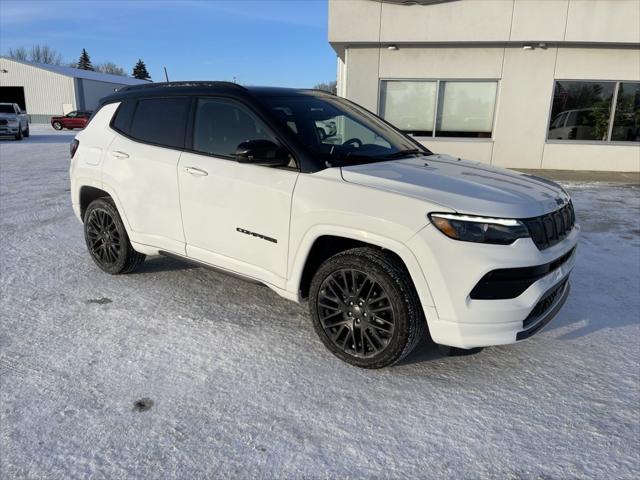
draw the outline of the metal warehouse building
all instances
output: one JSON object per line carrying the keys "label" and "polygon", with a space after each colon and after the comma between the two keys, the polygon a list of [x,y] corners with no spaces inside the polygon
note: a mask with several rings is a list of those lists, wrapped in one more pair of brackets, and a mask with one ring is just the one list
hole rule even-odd
{"label": "metal warehouse building", "polygon": [[338,93],[379,114],[435,151],[500,166],[528,169],[594,170],[640,172],[640,0],[329,0],[329,40],[338,57]]}
{"label": "metal warehouse building", "polygon": [[74,110],[92,110],[96,108],[100,99],[123,86],[148,82],[133,78],[90,71],[70,67],[32,63],[0,57],[0,102],[16,103],[29,114],[32,123],[48,123],[51,116],[65,114]]}

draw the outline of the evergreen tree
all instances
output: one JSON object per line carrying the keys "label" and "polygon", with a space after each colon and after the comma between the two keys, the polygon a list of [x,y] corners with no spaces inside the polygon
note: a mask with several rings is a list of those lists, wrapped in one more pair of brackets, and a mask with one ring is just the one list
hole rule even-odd
{"label": "evergreen tree", "polygon": [[138,79],[147,80],[151,80],[150,74],[147,71],[145,63],[140,59],[139,59],[135,66],[133,70],[133,77]]}
{"label": "evergreen tree", "polygon": [[77,65],[77,68],[85,70],[89,70],[94,71],[90,58],[88,54],[84,48],[83,49],[80,58]]}

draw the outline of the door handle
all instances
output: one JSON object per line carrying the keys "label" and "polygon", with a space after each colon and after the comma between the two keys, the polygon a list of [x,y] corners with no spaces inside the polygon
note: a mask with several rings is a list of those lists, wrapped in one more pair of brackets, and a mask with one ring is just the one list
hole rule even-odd
{"label": "door handle", "polygon": [[115,158],[120,159],[124,159],[129,158],[129,154],[119,151],[114,151],[110,154]]}
{"label": "door handle", "polygon": [[184,168],[184,171],[192,175],[199,176],[207,176],[208,172],[199,168],[190,166]]}

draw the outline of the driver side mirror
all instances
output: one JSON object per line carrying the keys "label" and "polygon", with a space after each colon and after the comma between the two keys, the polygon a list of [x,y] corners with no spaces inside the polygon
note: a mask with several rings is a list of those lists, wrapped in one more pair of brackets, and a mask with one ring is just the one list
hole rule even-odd
{"label": "driver side mirror", "polygon": [[237,148],[234,155],[237,162],[265,166],[285,166],[289,164],[290,158],[289,152],[284,148],[271,141],[262,139],[260,140],[251,140],[240,143]]}

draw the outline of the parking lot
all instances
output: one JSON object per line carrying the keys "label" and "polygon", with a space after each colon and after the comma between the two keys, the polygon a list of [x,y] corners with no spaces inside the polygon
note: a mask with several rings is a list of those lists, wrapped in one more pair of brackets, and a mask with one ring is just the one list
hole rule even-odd
{"label": "parking lot", "polygon": [[136,274],[110,277],[99,270],[86,253],[81,224],[74,218],[69,199],[68,144],[74,134],[35,126],[29,139],[0,141],[0,478],[329,478],[635,478],[640,467],[640,186],[588,181],[562,181],[572,196],[583,231],[570,296],[559,316],[542,332],[521,344],[489,348],[467,356],[441,356],[426,339],[411,356],[393,368],[369,372],[346,365],[325,351],[306,314],[306,306],[288,302],[266,288],[169,259],[151,258]]}

